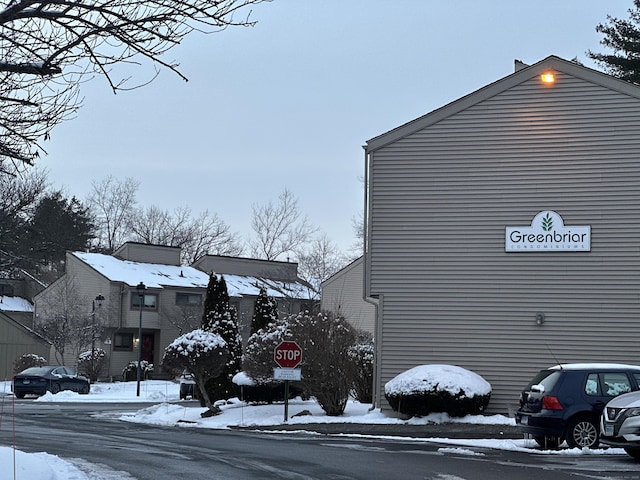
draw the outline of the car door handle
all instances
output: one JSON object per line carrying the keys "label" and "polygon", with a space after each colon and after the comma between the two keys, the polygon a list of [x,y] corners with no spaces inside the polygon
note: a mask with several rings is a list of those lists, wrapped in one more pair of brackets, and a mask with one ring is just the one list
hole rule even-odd
{"label": "car door handle", "polygon": [[594,406],[599,407],[603,407],[607,404],[604,402],[600,401],[596,401],[594,404]]}

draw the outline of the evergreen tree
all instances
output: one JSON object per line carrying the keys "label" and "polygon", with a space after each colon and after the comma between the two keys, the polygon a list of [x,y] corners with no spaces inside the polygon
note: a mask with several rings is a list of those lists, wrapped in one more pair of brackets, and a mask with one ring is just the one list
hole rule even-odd
{"label": "evergreen tree", "polygon": [[254,312],[251,324],[251,334],[255,334],[258,330],[263,329],[269,324],[278,320],[278,314],[277,305],[275,299],[268,295],[265,288],[261,288],[258,296],[256,299],[254,307]]}
{"label": "evergreen tree", "polygon": [[93,235],[94,226],[88,211],[75,196],[70,199],[65,198],[62,192],[58,191],[45,195],[37,205],[29,225],[32,249],[30,256],[35,263],[54,266],[55,270],[64,260],[66,250],[87,250]]}
{"label": "evergreen tree", "polygon": [[229,306],[229,297],[226,282],[223,276],[218,280],[216,274],[211,274],[206,294],[203,317],[203,329],[219,335],[226,343],[228,354],[227,360],[221,374],[215,378],[207,381],[206,386],[207,394],[212,401],[231,398],[239,395],[239,389],[232,381],[233,376],[241,370],[242,346],[242,341],[239,333],[236,309]]}
{"label": "evergreen tree", "polygon": [[216,312],[220,302],[219,283],[216,273],[212,273],[210,276],[204,300],[202,322],[202,329],[211,331],[211,321],[212,317],[211,312]]}
{"label": "evergreen tree", "polygon": [[602,66],[609,74],[631,82],[640,83],[640,0],[634,0],[634,9],[629,9],[630,19],[624,20],[607,16],[608,24],[598,24],[595,30],[606,36],[600,43],[604,46],[613,50],[613,54],[606,54],[587,52],[588,56]]}

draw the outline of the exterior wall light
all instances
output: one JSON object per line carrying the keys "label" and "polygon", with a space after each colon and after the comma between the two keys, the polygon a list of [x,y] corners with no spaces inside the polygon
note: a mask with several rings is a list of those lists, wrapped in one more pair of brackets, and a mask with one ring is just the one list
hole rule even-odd
{"label": "exterior wall light", "polygon": [[541,81],[545,84],[551,84],[555,83],[555,74],[551,72],[546,72],[540,75]]}
{"label": "exterior wall light", "polygon": [[536,313],[535,317],[535,321],[537,325],[541,325],[544,323],[545,319],[545,314],[543,313]]}

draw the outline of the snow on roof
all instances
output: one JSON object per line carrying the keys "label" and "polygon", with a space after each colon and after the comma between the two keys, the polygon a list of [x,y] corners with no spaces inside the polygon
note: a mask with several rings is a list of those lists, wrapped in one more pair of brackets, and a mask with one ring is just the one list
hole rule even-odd
{"label": "snow on roof", "polygon": [[206,288],[210,277],[205,273],[192,267],[171,265],[135,262],[124,260],[108,255],[95,253],[73,252],[72,254],[112,281],[125,283],[133,288],[141,282],[148,288],[179,287],[191,287]]}
{"label": "snow on roof", "polygon": [[33,305],[26,299],[21,297],[7,296],[0,296],[0,311],[21,312],[33,312]]}
{"label": "snow on roof", "polygon": [[[108,255],[95,253],[73,252],[74,256],[90,266],[111,281],[124,283],[131,287],[143,282],[147,288],[181,287],[186,288],[206,288],[209,281],[209,275],[193,267],[136,262],[121,259]],[[258,296],[261,287],[266,288],[268,295],[277,298],[289,297],[294,298],[307,298],[305,287],[299,282],[284,282],[250,276],[223,274],[226,281],[229,297]]]}

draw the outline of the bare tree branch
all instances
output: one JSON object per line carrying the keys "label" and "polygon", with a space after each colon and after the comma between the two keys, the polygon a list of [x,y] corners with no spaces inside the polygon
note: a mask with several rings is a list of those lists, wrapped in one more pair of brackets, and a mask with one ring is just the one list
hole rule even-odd
{"label": "bare tree branch", "polygon": [[252,208],[252,221],[251,226],[255,234],[255,238],[251,239],[249,243],[252,255],[256,258],[260,258],[268,260],[276,260],[286,253],[292,254],[303,245],[308,242],[317,229],[311,224],[306,216],[302,217],[298,207],[298,200],[286,187],[280,195],[276,204],[271,201],[264,205],[254,204]]}
{"label": "bare tree branch", "polygon": [[[85,78],[96,75],[104,77],[114,92],[140,87],[152,81],[162,69],[168,69],[186,80],[177,63],[165,58],[166,53],[194,31],[206,33],[218,32],[230,26],[253,26],[247,7],[267,0],[153,0],[144,2],[137,0],[4,0],[4,7],[0,6],[0,173],[22,165],[31,165],[44,151],[39,143],[48,137],[52,128],[75,114],[80,105],[79,86]],[[151,75],[130,85],[130,73],[125,73],[130,65],[136,66],[151,65]]]}
{"label": "bare tree branch", "polygon": [[140,182],[130,177],[123,180],[118,180],[110,175],[101,181],[92,183],[92,190],[87,199],[87,204],[96,221],[96,233],[98,240],[98,248],[108,253],[112,253],[128,238],[131,221],[131,216],[135,211],[136,195]]}

